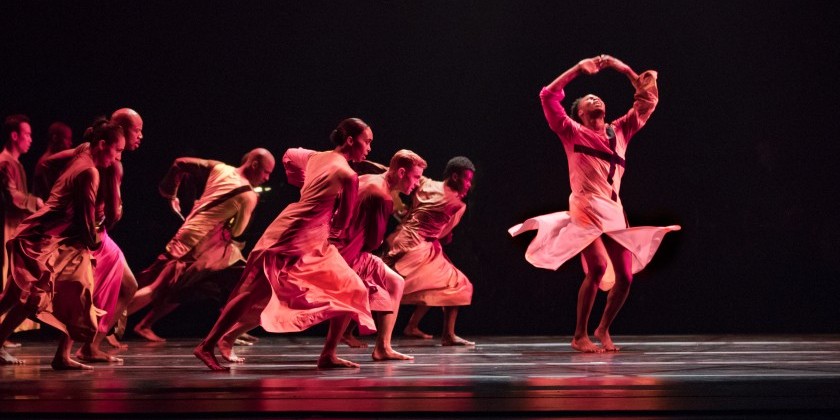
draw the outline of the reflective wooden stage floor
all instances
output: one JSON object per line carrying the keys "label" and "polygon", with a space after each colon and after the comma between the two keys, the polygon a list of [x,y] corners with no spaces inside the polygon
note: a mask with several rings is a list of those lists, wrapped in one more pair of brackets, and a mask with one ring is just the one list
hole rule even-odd
{"label": "reflective wooden stage floor", "polygon": [[126,412],[144,418],[154,413],[170,417],[371,417],[384,418],[497,417],[748,418],[840,418],[840,336],[616,336],[622,351],[616,354],[581,354],[571,350],[568,337],[471,337],[479,343],[475,348],[442,347],[432,340],[395,339],[395,347],[416,357],[414,362],[371,362],[368,349],[339,348],[341,355],[362,364],[361,369],[318,371],[314,364],[321,347],[322,337],[265,336],[254,346],[236,348],[248,363],[234,366],[230,373],[212,373],[190,354],[198,339],[175,339],[161,345],[129,340],[122,365],[97,365],[94,371],[54,372],[49,365],[55,342],[32,341],[9,351],[26,362],[24,366],[0,366],[0,412],[3,418],[112,416]]}

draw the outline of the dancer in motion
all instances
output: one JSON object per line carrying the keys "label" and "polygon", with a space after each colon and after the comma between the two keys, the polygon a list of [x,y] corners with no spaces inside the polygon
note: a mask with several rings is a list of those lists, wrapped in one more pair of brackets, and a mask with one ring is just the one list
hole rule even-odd
{"label": "dancer in motion", "polygon": [[317,363],[319,368],[357,368],[358,364],[339,358],[336,351],[341,336],[352,318],[364,333],[374,333],[375,327],[370,311],[367,288],[359,276],[350,268],[334,245],[329,243],[330,230],[338,237],[347,227],[357,202],[358,178],[347,161],[362,161],[369,152],[373,136],[370,127],[360,119],[351,118],[342,121],[330,136],[335,146],[334,150],[316,153],[307,160],[300,200],[286,207],[264,233],[249,256],[243,276],[231,295],[218,320],[208,335],[194,350],[194,354],[212,370],[227,370],[215,359],[214,348],[219,345],[223,356],[230,361],[239,362],[244,361],[232,353],[232,343],[240,334],[260,325],[269,332],[297,332],[328,320],[330,325],[323,349]]}
{"label": "dancer in motion", "polygon": [[[394,351],[391,345],[391,339],[404,289],[404,279],[390,268],[378,257],[372,254],[383,242],[388,221],[394,210],[394,194],[410,194],[416,187],[427,164],[420,156],[411,151],[403,149],[394,154],[389,165],[382,174],[368,174],[359,176],[358,206],[348,227],[340,234],[329,239],[336,245],[344,258],[368,286],[370,293],[370,306],[376,323],[377,335],[372,356],[374,361],[393,360],[412,360],[413,357]],[[309,158],[315,152],[305,149],[289,149],[284,156],[284,165],[287,169],[289,184],[300,186],[304,180],[300,175]],[[365,347],[350,332],[349,327],[342,339],[353,347]]]}
{"label": "dancer in motion", "polygon": [[194,289],[210,274],[227,268],[243,260],[240,247],[232,239],[243,235],[259,198],[253,188],[267,182],[275,167],[275,159],[267,149],[258,148],[246,153],[239,168],[218,161],[184,157],[175,160],[159,188],[161,195],[168,199],[172,210],[182,218],[180,204],[177,194],[179,186],[185,177],[203,186],[203,194],[195,203],[183,224],[166,246],[165,250],[150,267],[139,274],[140,282],[148,284],[137,292],[129,308],[130,315],[152,302],[152,308],[133,330],[148,341],[166,341],[151,330],[154,323],[178,307],[178,299],[172,294],[183,294],[190,289]]}
{"label": "dancer in motion", "polygon": [[[638,76],[630,67],[614,57],[603,55],[583,60],[563,73],[541,91],[540,97],[549,126],[560,138],[567,156],[572,193],[569,200],[570,210],[536,217],[508,229],[513,237],[527,230],[539,230],[526,251],[526,260],[537,267],[555,270],[580,252],[586,274],[578,294],[576,327],[571,346],[581,352],[618,351],[610,336],[610,326],[627,298],[634,273],[640,271],[652,258],[665,234],[670,231],[679,230],[679,226],[630,228],[627,224],[619,195],[621,180],[625,170],[624,156],[630,139],[644,126],[658,102],[657,73],[649,70]],[[611,68],[627,76],[635,89],[634,105],[627,113],[610,123],[605,122],[606,106],[599,97],[590,94],[574,101],[568,116],[560,102],[565,98],[563,87],[580,75],[593,75],[606,68]],[[610,291],[601,320],[593,335],[602,343],[598,347],[589,339],[588,322],[598,287]]]}
{"label": "dancer in motion", "polygon": [[421,178],[419,185],[413,193],[410,208],[395,231],[388,239],[389,250],[386,260],[406,279],[402,304],[417,305],[404,331],[405,336],[429,339],[433,337],[421,331],[418,324],[432,306],[443,308],[443,328],[441,344],[445,346],[476,345],[456,335],[455,328],[459,307],[470,305],[474,287],[466,276],[456,268],[443,252],[442,245],[451,242],[453,229],[460,221],[466,210],[466,204],[463,200],[471,188],[475,167],[467,157],[459,156],[449,160],[443,174],[444,181],[435,181],[425,177]]}
{"label": "dancer in motion", "polygon": [[[0,154],[0,214],[3,220],[3,247],[2,276],[0,280],[0,293],[8,287],[9,257],[4,245],[13,235],[22,221],[44,205],[43,199],[29,192],[26,174],[23,165],[19,162],[19,157],[28,152],[32,144],[31,127],[29,118],[21,114],[6,116],[3,126],[3,135],[5,142]],[[16,330],[23,331],[37,329],[39,324],[30,320],[25,320]],[[11,348],[20,347],[20,343],[8,341],[0,342],[3,347]]]}
{"label": "dancer in motion", "polygon": [[[96,250],[101,244],[96,224],[96,196],[99,184],[99,168],[106,168],[121,157],[125,144],[122,127],[103,120],[91,127],[85,137],[88,141],[75,149],[76,155],[56,182],[44,207],[22,222],[18,231],[7,245],[11,262],[9,287],[0,299],[0,313],[8,311],[7,316],[0,325],[0,341],[5,340],[26,317],[37,315],[40,320],[55,327],[63,333],[51,367],[57,370],[91,368],[71,359],[70,352],[73,340],[90,341],[96,332],[99,314],[93,305],[94,276],[90,250]],[[5,364],[20,364],[18,360],[0,348],[0,359]]]}

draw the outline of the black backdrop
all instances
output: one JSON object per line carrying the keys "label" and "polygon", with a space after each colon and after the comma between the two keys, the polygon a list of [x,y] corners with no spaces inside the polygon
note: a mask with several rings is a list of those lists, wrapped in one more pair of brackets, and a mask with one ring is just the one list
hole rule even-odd
{"label": "black backdrop", "polygon": [[[572,334],[577,287],[583,274],[577,259],[555,272],[533,268],[522,259],[529,237],[511,239],[505,229],[529,216],[566,209],[569,190],[564,151],[544,120],[538,99],[539,89],[580,59],[608,52],[638,70],[658,69],[661,101],[648,125],[631,143],[622,194],[631,224],[682,224],[683,231],[669,235],[649,268],[639,275],[613,333],[751,333],[838,332],[838,222],[835,216],[837,143],[838,15],[828,1],[598,2],[585,1],[227,2],[98,2],[13,1],[0,4],[0,114],[27,113],[33,120],[35,144],[23,161],[29,171],[45,146],[46,128],[53,119],[71,123],[76,141],[92,117],[127,105],[139,111],[146,121],[143,147],[125,155],[124,219],[112,234],[136,272],[150,263],[179,225],[155,190],[173,157],[192,155],[236,163],[245,151],[263,145],[279,156],[287,147],[329,148],[327,135],[343,117],[359,116],[372,125],[375,138],[371,159],[385,161],[399,148],[412,148],[431,162],[427,173],[438,178],[448,157],[467,154],[478,165],[475,188],[448,255],[475,283],[474,305],[462,312],[458,330],[464,334]],[[633,92],[625,77],[608,71],[594,78],[578,78],[566,91],[573,98],[592,91],[606,100],[610,118],[629,108]],[[297,191],[287,186],[278,167],[249,230],[251,244]],[[213,311],[206,306],[190,306],[162,323],[162,332],[195,333],[195,322],[212,323]],[[433,315],[427,329],[439,331]]]}

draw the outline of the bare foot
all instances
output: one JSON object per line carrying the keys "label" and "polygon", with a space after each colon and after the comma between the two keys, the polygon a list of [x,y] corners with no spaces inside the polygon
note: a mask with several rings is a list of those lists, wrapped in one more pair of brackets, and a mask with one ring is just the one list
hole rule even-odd
{"label": "bare foot", "polygon": [[380,349],[379,347],[375,347],[371,357],[375,361],[400,360],[414,360],[414,356],[407,355],[397,352],[390,348],[384,349]]}
{"label": "bare foot", "polygon": [[616,352],[620,351],[620,347],[615,346],[612,340],[608,331],[597,328],[594,333],[595,337],[599,340],[604,351],[609,352]]}
{"label": "bare foot", "polygon": [[341,338],[341,342],[347,345],[352,348],[367,348],[368,344],[359,340],[359,339],[351,334],[346,334]]}
{"label": "bare foot", "polygon": [[432,335],[425,333],[418,328],[414,327],[412,328],[406,327],[403,331],[403,335],[407,337],[415,338],[428,339],[432,339],[433,337]]}
{"label": "bare foot", "polygon": [[595,345],[588,337],[583,337],[585,338],[577,339],[573,338],[571,345],[572,348],[580,352],[587,353],[603,353],[605,350]]}
{"label": "bare foot", "polygon": [[230,370],[230,368],[228,367],[221,366],[213,353],[212,346],[210,350],[205,349],[202,345],[198,345],[194,350],[193,354],[200,360],[209,368],[213,371],[221,372]]}
{"label": "bare foot", "polygon": [[[236,363],[244,363],[246,359],[236,355],[234,349],[233,345],[227,340],[223,338],[223,339],[218,342],[217,345],[223,358],[224,359],[229,362]],[[238,339],[233,342],[235,343]]]}
{"label": "bare foot", "polygon": [[91,370],[94,368],[92,366],[80,363],[73,360],[69,358],[54,358],[51,363],[51,367],[56,371],[67,370]]}
{"label": "bare foot", "polygon": [[0,365],[23,365],[25,362],[13,356],[7,352],[0,346]]}
{"label": "bare foot", "polygon": [[259,341],[259,338],[255,336],[251,335],[247,333],[242,333],[238,338],[242,340],[248,341],[252,343],[255,343]]}
{"label": "bare foot", "polygon": [[21,344],[19,343],[6,340],[6,341],[3,342],[2,347],[3,348],[17,348],[21,347]]}
{"label": "bare foot", "polygon": [[112,356],[98,349],[94,349],[85,343],[76,353],[76,357],[84,362],[99,363],[105,362],[109,363],[122,364],[124,360],[118,357]]}
{"label": "bare foot", "polygon": [[361,366],[359,364],[340,358],[335,355],[328,356],[322,355],[319,359],[316,366],[320,369],[348,368],[358,368]]}
{"label": "bare foot", "polygon": [[442,337],[441,344],[443,346],[475,346],[475,342],[469,341],[457,336],[456,334],[451,336],[446,336]]}
{"label": "bare foot", "polygon": [[122,343],[117,339],[115,335],[111,334],[106,336],[105,341],[110,345],[115,348],[120,350],[124,350],[128,348],[128,344]]}
{"label": "bare foot", "polygon": [[235,339],[233,344],[237,346],[253,346],[254,344],[255,343],[246,340],[240,339],[242,338],[239,338]]}
{"label": "bare foot", "polygon": [[138,325],[134,327],[134,332],[143,338],[149,341],[156,342],[165,342],[165,339],[156,335],[150,328],[146,327],[142,327]]}

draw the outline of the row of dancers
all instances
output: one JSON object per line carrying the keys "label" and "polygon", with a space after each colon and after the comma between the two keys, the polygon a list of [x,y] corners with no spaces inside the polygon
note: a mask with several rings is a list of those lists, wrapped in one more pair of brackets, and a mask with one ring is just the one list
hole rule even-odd
{"label": "row of dancers", "polygon": [[[32,127],[18,115],[6,120],[7,143],[0,164],[6,186],[16,183],[12,200],[21,212],[32,211],[5,240],[9,275],[0,300],[0,341],[4,342],[28,317],[53,326],[63,332],[52,365],[54,369],[87,369],[91,367],[70,357],[73,341],[83,342],[75,356],[85,362],[120,362],[100,348],[105,339],[117,346],[128,315],[152,306],[133,331],[148,340],[163,341],[151,327],[199,289],[208,287],[229,295],[214,326],[193,352],[211,371],[229,370],[216,359],[216,348],[228,363],[245,362],[233,352],[236,343],[255,339],[247,333],[258,326],[269,332],[297,332],[328,321],[328,332],[317,364],[319,368],[354,368],[360,365],[337,356],[338,343],[358,344],[348,328],[353,321],[361,334],[377,334],[371,358],[376,361],[414,359],[391,348],[391,339],[400,304],[416,306],[404,331],[405,335],[431,339],[418,325],[431,306],[443,308],[442,346],[474,346],[454,332],[459,308],[471,304],[473,284],[443,253],[466,209],[465,199],[477,167],[462,155],[449,160],[439,182],[423,175],[427,162],[412,150],[398,150],[386,166],[365,160],[373,144],[373,129],[360,118],[345,118],[329,135],[334,148],[322,152],[291,147],[281,156],[288,183],[300,188],[300,198],[280,212],[245,259],[239,240],[259,199],[254,189],[268,180],[276,164],[272,153],[260,147],[245,154],[238,168],[218,161],[187,157],[174,160],[158,190],[184,222],[155,261],[135,278],[118,246],[107,234],[121,218],[122,152],[136,150],[141,143],[143,122],[138,113],[125,107],[88,128],[83,145],[50,155],[37,163],[41,173],[52,174],[49,198],[45,201],[26,193],[26,181],[17,157],[29,147]],[[537,229],[525,258],[536,267],[555,269],[579,253],[586,273],[579,294],[573,349],[584,352],[618,351],[608,330],[628,295],[633,275],[649,262],[666,233],[680,227],[628,227],[618,195],[628,141],[647,121],[659,100],[654,70],[638,74],[615,57],[603,55],[582,60],[545,87],[540,95],[548,124],[561,140],[567,155],[571,187],[570,210],[535,217],[509,229],[511,236]],[[574,101],[568,115],[561,104],[564,86],[580,75],[593,75],[608,67],[626,75],[635,89],[634,106],[619,119],[606,123],[604,102],[593,94]],[[609,291],[603,316],[594,333],[599,345],[589,339],[588,320],[598,288]],[[204,190],[187,216],[183,216],[177,192],[186,179]],[[23,363],[3,348],[0,357],[5,365]],[[392,216],[400,222],[392,233],[385,232]],[[376,254],[385,241],[385,253]]]}

